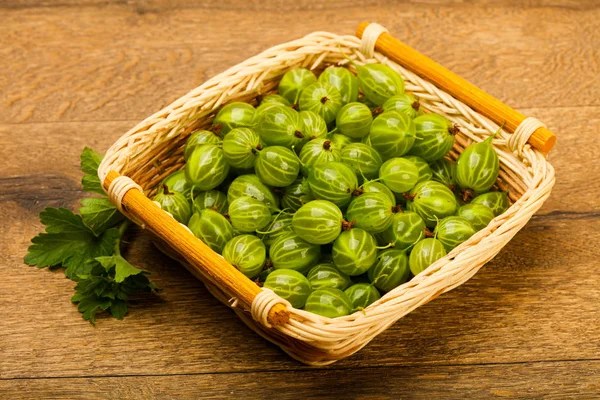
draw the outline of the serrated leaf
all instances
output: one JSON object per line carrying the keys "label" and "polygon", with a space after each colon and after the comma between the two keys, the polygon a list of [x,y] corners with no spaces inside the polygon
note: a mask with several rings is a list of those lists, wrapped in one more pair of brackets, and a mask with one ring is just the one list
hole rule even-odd
{"label": "serrated leaf", "polygon": [[91,322],[89,323],[95,324],[95,316],[97,312],[107,310],[112,304],[110,300],[93,296],[91,297],[86,297],[79,300],[78,305],[78,311],[82,313],[83,319]]}
{"label": "serrated leaf", "polygon": [[82,206],[79,210],[84,223],[92,229],[96,234],[100,234],[107,229],[113,227],[125,218],[112,203],[105,197],[103,198],[86,198],[82,200]]}
{"label": "serrated leaf", "polygon": [[123,319],[124,315],[126,314],[128,310],[128,306],[126,301],[115,299],[117,300],[113,300],[110,310],[112,316],[120,320]]}
{"label": "serrated leaf", "polygon": [[115,270],[114,281],[118,283],[122,283],[125,279],[131,276],[140,274],[146,271],[137,268],[132,265],[126,260],[121,256],[112,256],[96,257],[96,259],[109,273],[114,268]]}
{"label": "serrated leaf", "polygon": [[102,160],[103,156],[89,148],[85,147],[80,157],[81,161],[81,169],[85,174],[82,180],[82,186],[85,191],[105,195],[105,194],[98,176],[98,168]]}

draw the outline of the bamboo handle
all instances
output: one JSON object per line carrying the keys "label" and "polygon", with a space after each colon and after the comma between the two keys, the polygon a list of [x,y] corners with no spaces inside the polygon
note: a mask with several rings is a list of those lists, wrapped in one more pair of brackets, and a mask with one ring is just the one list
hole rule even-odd
{"label": "bamboo handle", "polygon": [[[123,208],[137,220],[144,222],[148,228],[168,243],[175,251],[184,256],[196,273],[201,276],[208,277],[227,292],[235,295],[245,308],[249,310],[254,299],[262,291],[259,287],[223,258],[215,253],[206,245],[188,231],[178,222],[163,211],[139,190],[131,189],[123,196],[122,203]],[[268,316],[268,322],[274,325],[283,325],[289,321],[289,313],[286,307],[281,303],[273,306],[270,310]],[[104,187],[108,188],[113,180],[120,176],[116,171],[110,171],[104,181]]]}
{"label": "bamboo handle", "polygon": [[[385,56],[434,84],[483,115],[500,125],[504,124],[507,130],[514,132],[526,117],[518,112],[459,76],[450,71],[387,33],[382,33],[375,44],[375,49]],[[556,135],[546,128],[540,127],[532,135],[528,141],[530,145],[543,152],[549,152],[556,143]],[[356,36],[362,38],[363,32],[370,23],[364,22],[357,27]]]}

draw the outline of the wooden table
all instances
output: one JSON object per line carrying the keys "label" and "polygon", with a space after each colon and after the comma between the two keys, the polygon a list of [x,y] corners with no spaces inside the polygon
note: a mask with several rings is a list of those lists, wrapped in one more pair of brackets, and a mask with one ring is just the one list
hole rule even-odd
{"label": "wooden table", "polygon": [[[34,0],[4,0],[0,7],[0,216],[0,398],[275,398],[483,398],[600,397],[600,37],[600,4],[596,1],[559,0],[522,2],[506,0],[451,1],[406,2],[355,0],[320,3],[315,1],[213,0],[190,5],[188,1],[47,0],[39,7]],[[78,158],[84,145],[103,151],[131,126],[217,73],[273,45],[322,29],[351,34],[360,20],[378,21],[401,39],[528,115],[539,117],[560,139],[550,158],[557,171],[557,183],[551,199],[501,253],[466,284],[405,317],[358,354],[326,368],[312,369],[296,363],[275,347],[251,332],[181,267],[158,252],[142,231],[133,236],[128,259],[152,273],[152,279],[164,290],[161,295],[136,301],[124,321],[101,318],[95,327],[84,321],[69,300],[74,286],[62,273],[28,267],[21,262],[32,237],[41,230],[37,213],[46,206],[77,207],[80,197]]]}

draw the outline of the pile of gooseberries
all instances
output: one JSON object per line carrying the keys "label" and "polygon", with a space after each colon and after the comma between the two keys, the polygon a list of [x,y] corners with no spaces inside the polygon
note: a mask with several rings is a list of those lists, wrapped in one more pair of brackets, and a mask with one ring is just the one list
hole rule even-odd
{"label": "pile of gooseberries", "polygon": [[248,103],[232,102],[221,108],[209,129],[196,131],[189,136],[184,149],[185,168],[170,175],[162,182],[154,199],[179,222],[187,225],[192,233],[258,285],[271,289],[294,306],[325,317],[340,317],[365,308],[390,291],[414,277],[486,226],[509,207],[508,194],[494,189],[499,170],[498,156],[491,145],[492,138],[468,146],[454,163],[448,156],[459,128],[441,115],[425,112],[412,94],[404,92],[404,80],[394,69],[382,64],[353,65],[353,69],[333,65],[317,75],[304,67],[289,70],[280,81],[277,91],[262,98],[257,107]]}

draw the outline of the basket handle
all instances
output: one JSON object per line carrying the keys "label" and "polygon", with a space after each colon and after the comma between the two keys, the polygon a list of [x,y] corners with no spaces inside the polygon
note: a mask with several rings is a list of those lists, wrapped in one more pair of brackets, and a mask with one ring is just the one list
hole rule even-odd
{"label": "basket handle", "polygon": [[[395,38],[381,29],[375,43],[375,50],[423,78],[426,79],[499,125],[505,124],[505,128],[514,133],[523,122],[526,117],[489,94],[417,51]],[[549,129],[539,126],[528,139],[528,143],[535,148],[545,153],[549,152],[556,143],[556,136]],[[362,39],[369,22],[363,22],[357,27],[356,36]]]}
{"label": "basket handle", "polygon": [[[125,210],[132,220],[139,221],[162,238],[176,251],[188,261],[195,275],[211,279],[228,294],[233,294],[245,310],[250,310],[254,299],[262,292],[261,288],[192,234],[188,229],[167,214],[141,191],[137,187],[133,187],[120,194],[120,207]],[[289,320],[290,314],[286,307],[283,303],[276,303],[269,309],[266,320],[273,325],[285,325]],[[104,181],[104,188],[108,193],[111,185],[117,178],[130,179],[122,176],[115,171],[110,171]]]}

